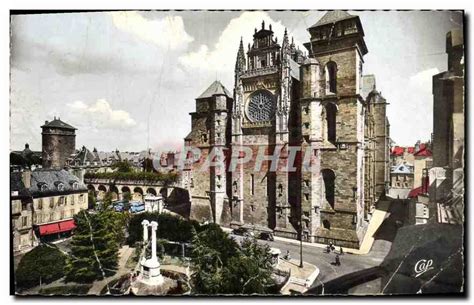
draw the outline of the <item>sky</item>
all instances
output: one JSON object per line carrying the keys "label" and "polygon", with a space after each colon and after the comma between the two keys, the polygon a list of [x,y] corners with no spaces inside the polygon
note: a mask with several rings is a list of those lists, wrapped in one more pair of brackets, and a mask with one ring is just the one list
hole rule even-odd
{"label": "sky", "polygon": [[[11,16],[11,48],[10,145],[12,150],[22,149],[27,142],[32,150],[41,150],[41,125],[55,116],[77,128],[76,147],[84,146],[101,150],[140,151],[149,147],[155,150],[179,149],[191,128],[190,112],[195,111],[195,100],[215,79],[219,80],[232,92],[236,54],[242,36],[245,48],[251,42],[254,28],[260,28],[262,20],[271,25],[280,42],[286,27],[298,46],[310,40],[307,29],[325,15],[323,11],[115,11],[106,12],[15,15]],[[453,28],[462,27],[462,13],[443,11],[359,11],[350,13],[360,16],[369,52],[364,58],[363,74],[375,74],[377,88],[387,100],[391,137],[398,145],[413,145],[418,139],[425,141],[430,139],[433,122],[432,76],[447,69],[447,56],[445,52],[446,33]]]}

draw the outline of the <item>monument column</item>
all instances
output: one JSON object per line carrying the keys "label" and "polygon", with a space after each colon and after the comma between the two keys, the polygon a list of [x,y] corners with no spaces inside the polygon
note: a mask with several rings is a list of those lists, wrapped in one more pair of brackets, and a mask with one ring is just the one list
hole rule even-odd
{"label": "monument column", "polygon": [[143,228],[143,241],[145,244],[148,240],[148,227],[150,224],[148,220],[143,220],[141,224],[142,224]]}
{"label": "monument column", "polygon": [[153,261],[157,260],[156,249],[156,232],[158,227],[158,223],[156,221],[152,221],[150,225],[151,225],[152,229],[151,231],[152,243],[152,255],[151,260]]}

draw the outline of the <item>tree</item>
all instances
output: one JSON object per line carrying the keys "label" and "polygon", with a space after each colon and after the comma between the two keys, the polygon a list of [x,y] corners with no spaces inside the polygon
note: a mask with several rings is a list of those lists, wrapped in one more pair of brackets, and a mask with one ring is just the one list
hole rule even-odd
{"label": "tree", "polygon": [[132,199],[132,195],[131,192],[125,192],[123,193],[124,209],[126,211],[128,211],[130,207],[130,204],[129,204]]}
{"label": "tree", "polygon": [[75,233],[71,242],[71,256],[67,259],[66,274],[66,280],[83,283],[87,283],[114,274],[116,270],[118,262],[118,251],[120,243],[124,240],[124,216],[107,208],[97,213],[93,214],[86,211],[82,211],[74,216],[76,226]]}
{"label": "tree", "polygon": [[200,232],[206,228],[200,225],[197,221],[191,220],[186,220],[176,216],[168,214],[160,214],[157,212],[146,212],[144,213],[136,214],[132,216],[129,222],[129,228],[127,242],[130,246],[131,245],[142,240],[143,228],[141,222],[145,219],[149,221],[157,221],[159,226],[158,225],[157,236],[160,238],[180,242],[189,242],[192,240],[193,236],[192,230],[194,229]]}
{"label": "tree", "polygon": [[95,191],[93,190],[89,190],[88,195],[88,209],[94,209],[96,206],[96,198]]}
{"label": "tree", "polygon": [[223,290],[231,294],[258,294],[277,293],[272,290],[276,284],[272,277],[272,256],[268,245],[259,245],[255,239],[246,239],[241,243],[240,255],[232,257],[229,261],[225,269],[224,274]]}
{"label": "tree", "polygon": [[46,284],[54,281],[64,276],[64,270],[66,257],[56,246],[48,245],[40,245],[24,255],[19,264],[15,274],[16,286],[21,289],[30,288],[38,285],[41,283]]}
{"label": "tree", "polygon": [[112,166],[112,169],[115,169],[119,172],[124,173],[128,173],[133,171],[133,167],[132,166],[128,161],[124,160],[125,161],[119,161],[115,162]]}
{"label": "tree", "polygon": [[261,294],[274,293],[275,283],[271,276],[273,270],[270,250],[268,246],[261,246],[253,239],[245,240],[240,247],[219,226],[212,224],[204,231],[200,233],[196,233],[193,239],[193,250],[191,259],[193,271],[191,278],[191,282],[193,293],[202,294]]}

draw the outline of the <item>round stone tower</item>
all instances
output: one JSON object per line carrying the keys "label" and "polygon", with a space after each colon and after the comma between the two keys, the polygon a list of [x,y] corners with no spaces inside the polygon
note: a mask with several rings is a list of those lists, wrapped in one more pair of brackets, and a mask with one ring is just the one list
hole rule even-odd
{"label": "round stone tower", "polygon": [[54,117],[54,120],[50,122],[46,121],[42,127],[42,158],[43,168],[48,168],[61,169],[65,167],[66,161],[75,151],[75,128],[68,124],[62,121],[58,118]]}

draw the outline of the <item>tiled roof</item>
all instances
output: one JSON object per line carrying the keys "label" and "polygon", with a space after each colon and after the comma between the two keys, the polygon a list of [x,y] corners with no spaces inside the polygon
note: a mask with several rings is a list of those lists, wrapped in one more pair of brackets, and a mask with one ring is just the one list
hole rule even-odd
{"label": "tiled roof", "polygon": [[432,156],[432,153],[427,144],[422,144],[421,143],[420,148],[414,155],[417,156],[425,156],[427,157]]}
{"label": "tiled roof", "polygon": [[41,126],[42,128],[46,127],[63,128],[61,129],[77,130],[74,127],[62,121],[58,118],[56,120],[56,117],[53,121],[47,122],[42,126]]}
{"label": "tiled roof", "polygon": [[94,153],[92,152],[84,146],[83,146],[81,150],[82,151],[79,151],[74,158],[74,162],[75,161],[79,162],[80,165],[84,165],[88,163],[86,162],[94,163],[92,162],[96,162],[100,163],[101,161],[97,153],[95,151]]}
{"label": "tiled roof", "polygon": [[[73,191],[77,191],[81,190],[83,191],[87,191],[86,187],[77,177],[70,173],[65,170],[43,169],[39,169],[31,172],[31,186],[29,190],[34,197],[56,193],[63,193],[67,194]],[[61,183],[65,186],[62,192],[58,190],[58,184]],[[75,190],[73,188],[73,183],[78,183],[78,188]],[[47,189],[41,190],[41,185],[46,185]]]}
{"label": "tiled roof", "polygon": [[12,198],[16,198],[29,197],[31,196],[29,191],[28,190],[25,186],[22,180],[22,173],[20,172],[11,172],[10,175],[10,192],[18,192],[17,196],[12,196]]}
{"label": "tiled roof", "polygon": [[395,146],[392,150],[391,155],[394,156],[402,156],[404,152],[404,148],[399,146]]}
{"label": "tiled roof", "polygon": [[356,17],[355,15],[351,15],[346,11],[334,10],[332,11],[328,11],[317,23],[312,26],[311,27],[311,28],[329,24],[335,23],[339,21]]}
{"label": "tiled roof", "polygon": [[224,95],[228,97],[231,97],[231,95],[227,89],[218,81],[216,79],[198,98],[198,99],[207,98],[209,98],[215,95]]}

